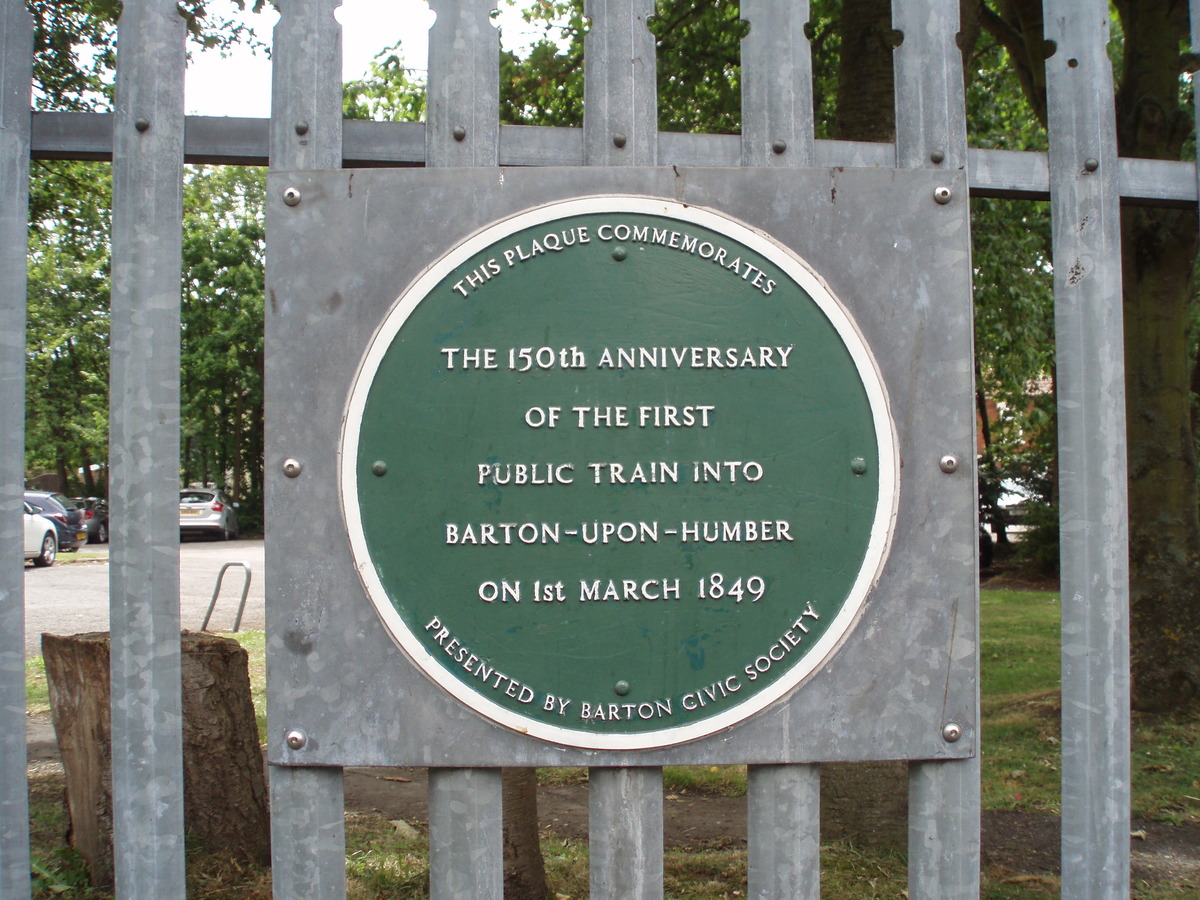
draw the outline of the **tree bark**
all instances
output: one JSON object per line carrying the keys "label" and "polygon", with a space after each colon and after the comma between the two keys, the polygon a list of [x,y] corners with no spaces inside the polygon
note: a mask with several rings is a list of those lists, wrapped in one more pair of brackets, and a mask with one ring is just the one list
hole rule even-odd
{"label": "tree bark", "polygon": [[504,900],[546,900],[547,890],[544,862],[540,847],[536,787],[536,770],[532,768],[502,768],[502,781],[504,874]]}
{"label": "tree bark", "polygon": [[894,73],[892,51],[899,37],[892,29],[890,0],[844,0],[839,23],[842,51],[838,74],[837,106],[835,132],[835,139],[877,142],[889,142],[895,139]]}
{"label": "tree bark", "polygon": [[[1134,707],[1149,710],[1182,709],[1200,693],[1200,517],[1197,506],[1195,435],[1192,426],[1191,378],[1195,362],[1188,341],[1194,302],[1194,268],[1197,250],[1196,211],[1129,207],[1122,214],[1122,248],[1129,481],[1131,653]],[[1173,0],[1119,0],[1117,6],[1124,34],[1124,63],[1116,99],[1118,146],[1122,156],[1179,160],[1192,126],[1190,113],[1180,107],[1178,47],[1188,36],[1187,5]]]}
{"label": "tree bark", "polygon": [[1191,360],[1189,337],[1197,231],[1195,211],[1126,209],[1122,215],[1129,481],[1131,656],[1134,706],[1139,709],[1162,711],[1184,707],[1200,693],[1200,519],[1197,512],[1195,437],[1192,429]]}
{"label": "tree bark", "polygon": [[[189,838],[211,851],[224,853],[236,859],[267,866],[270,857],[266,785],[250,693],[246,653],[235,641],[206,634],[184,633],[182,667],[185,825]],[[113,873],[109,637],[106,632],[70,636],[42,635],[42,642],[54,725],[66,776],[66,798],[69,816],[68,840],[83,856],[96,886],[112,885]]]}

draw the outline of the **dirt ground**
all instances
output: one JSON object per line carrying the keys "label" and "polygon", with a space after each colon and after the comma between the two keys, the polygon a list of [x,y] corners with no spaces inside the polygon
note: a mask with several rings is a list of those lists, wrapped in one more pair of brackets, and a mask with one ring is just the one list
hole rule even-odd
{"label": "dirt ground", "polygon": [[[982,821],[982,855],[984,868],[1002,876],[1057,876],[1059,872],[1060,821],[1056,816],[984,811]],[[745,845],[747,830],[746,799],[700,794],[666,795],[664,805],[664,842],[668,848],[706,849]],[[1194,888],[1200,897],[1200,825],[1171,826],[1147,822],[1134,822],[1131,831],[1132,875],[1136,880],[1163,881]],[[428,824],[426,770],[406,769],[347,769],[345,779],[346,807],[357,811],[377,813],[388,819],[421,826]],[[544,786],[539,789],[539,818],[542,828],[564,838],[587,841],[588,795],[586,784]]]}
{"label": "dirt ground", "polygon": [[[1012,878],[1057,876],[1059,869],[1060,830],[1058,817],[1009,812],[984,812],[982,823],[983,867],[999,877]],[[745,845],[747,830],[746,799],[691,793],[684,795],[668,794],[664,800],[664,843],[669,848],[708,849]],[[1200,825],[1170,826],[1156,823],[1134,822],[1131,831],[1132,873],[1135,879],[1195,888],[1200,898]],[[423,828],[428,823],[427,770],[411,768],[346,769],[345,776],[346,807],[350,811],[376,814]],[[588,792],[586,784],[542,786],[539,790],[539,819],[542,829],[564,838],[586,841],[588,834]],[[50,719],[29,718],[28,751],[31,765],[60,759]]]}

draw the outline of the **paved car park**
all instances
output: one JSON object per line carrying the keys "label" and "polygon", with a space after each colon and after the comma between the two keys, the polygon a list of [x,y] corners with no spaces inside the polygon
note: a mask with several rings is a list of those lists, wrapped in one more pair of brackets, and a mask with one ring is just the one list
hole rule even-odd
{"label": "paved car park", "polygon": [[[26,655],[40,655],[41,633],[73,634],[109,630],[108,546],[85,549],[65,560],[63,556],[50,568],[25,567]],[[251,570],[251,584],[241,625],[243,629],[263,629],[264,623],[264,543],[260,540],[186,541],[180,547],[180,604],[181,626],[187,630],[199,630],[221,569],[225,563],[246,562]],[[209,630],[226,632],[232,628],[241,594],[244,577],[242,568],[234,565],[226,572]]]}

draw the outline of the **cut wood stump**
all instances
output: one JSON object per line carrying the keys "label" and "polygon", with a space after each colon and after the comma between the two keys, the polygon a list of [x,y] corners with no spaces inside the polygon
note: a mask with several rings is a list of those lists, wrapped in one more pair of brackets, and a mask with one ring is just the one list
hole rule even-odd
{"label": "cut wood stump", "polygon": [[[269,823],[263,761],[251,699],[246,652],[236,641],[208,634],[185,632],[182,636],[182,671],[185,826],[189,839],[208,850],[263,865],[270,864]],[[110,680],[109,633],[93,633],[69,636],[41,635],[54,726],[65,772],[69,824],[68,839],[88,864],[95,886],[109,886],[113,881]]]}

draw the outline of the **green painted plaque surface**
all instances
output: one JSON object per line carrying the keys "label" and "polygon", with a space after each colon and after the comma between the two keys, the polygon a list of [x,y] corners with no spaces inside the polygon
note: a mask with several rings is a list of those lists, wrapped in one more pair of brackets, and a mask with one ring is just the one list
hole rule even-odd
{"label": "green painted plaque surface", "polygon": [[350,396],[342,449],[343,504],[358,571],[388,630],[419,667],[445,689],[491,720],[549,741],[601,750],[666,746],[710,734],[765,708],[801,682],[845,640],[884,560],[895,510],[898,463],[886,395],[871,356],[847,313],[805,263],[763,234],[715,213],[651,198],[595,197],[548,205],[495,224],[443,257],[405,290],[372,340]]}

